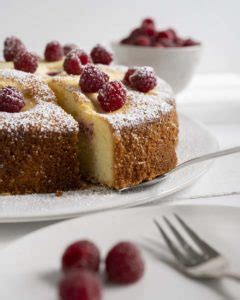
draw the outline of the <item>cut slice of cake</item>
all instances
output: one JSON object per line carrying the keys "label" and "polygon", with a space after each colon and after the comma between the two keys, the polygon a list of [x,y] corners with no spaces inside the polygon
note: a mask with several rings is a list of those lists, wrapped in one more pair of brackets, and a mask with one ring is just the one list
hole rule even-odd
{"label": "cut slice of cake", "polygon": [[[78,121],[80,130],[79,145],[81,173],[86,179],[118,189],[138,184],[143,181],[151,179],[166,172],[175,167],[177,162],[176,149],[178,133],[178,123],[175,103],[172,92],[168,85],[159,79],[156,87],[148,93],[142,93],[129,88],[127,90],[127,101],[123,107],[113,112],[107,113],[102,110],[97,100],[97,94],[94,93],[88,94],[82,92],[79,87],[79,76],[59,76],[51,79],[49,85],[54,92],[58,100],[58,104]],[[99,66],[104,72],[108,74],[111,80],[122,80],[126,71],[125,67],[115,67]]]}

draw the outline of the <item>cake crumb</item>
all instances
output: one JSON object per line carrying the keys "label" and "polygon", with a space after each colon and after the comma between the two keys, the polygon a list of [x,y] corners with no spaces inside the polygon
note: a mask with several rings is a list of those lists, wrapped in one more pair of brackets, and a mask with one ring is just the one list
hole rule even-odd
{"label": "cake crumb", "polygon": [[56,198],[57,197],[61,197],[63,195],[63,191],[59,190],[58,189],[55,193]]}

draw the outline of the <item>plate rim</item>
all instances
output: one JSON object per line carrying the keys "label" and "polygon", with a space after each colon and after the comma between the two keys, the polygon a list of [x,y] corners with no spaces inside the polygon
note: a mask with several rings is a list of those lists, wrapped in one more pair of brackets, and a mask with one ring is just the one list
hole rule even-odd
{"label": "plate rim", "polygon": [[83,222],[87,219],[94,219],[97,217],[104,218],[109,215],[112,217],[117,214],[117,217],[123,217],[125,214],[130,215],[135,213],[139,211],[142,212],[151,211],[156,212],[156,210],[178,209],[208,209],[214,209],[221,210],[225,209],[230,211],[233,210],[240,210],[240,206],[236,206],[225,204],[217,204],[219,205],[208,203],[210,204],[202,203],[204,204],[199,203],[195,204],[179,204],[179,205],[168,203],[164,203],[166,204],[145,207],[143,206],[134,207],[126,208],[119,210],[111,210],[105,211],[100,214],[96,212],[91,214],[87,214],[73,218],[69,219],[65,219],[59,222],[44,226],[33,231],[28,233],[21,237],[19,237],[2,248],[0,250],[0,262],[1,260],[1,256],[5,254],[5,251],[7,256],[7,251],[14,246],[17,247],[19,243],[30,238],[36,234],[47,232],[53,228],[61,228],[66,223],[72,224],[84,221]]}
{"label": "plate rim", "polygon": [[[127,203],[119,204],[115,206],[110,206],[102,208],[98,207],[94,209],[92,208],[87,208],[82,212],[76,212],[58,213],[50,215],[41,215],[41,213],[35,213],[34,216],[26,214],[23,216],[14,215],[9,217],[0,217],[0,224],[2,223],[6,224],[13,223],[22,223],[50,221],[65,220],[65,219],[76,218],[76,217],[99,212],[105,212],[111,210],[125,209],[131,207],[136,207],[141,205],[153,203],[158,200],[170,195],[174,194],[179,191],[189,186],[195,182],[204,174],[208,171],[214,160],[210,161],[207,161],[201,171],[193,177],[189,178],[185,183],[174,186],[173,188],[166,191],[161,192],[161,195],[150,195],[144,199],[137,201],[133,203]],[[207,133],[211,138],[214,145],[216,152],[219,148],[219,142],[213,134],[206,125],[198,121],[196,121],[182,113],[178,113],[179,117],[185,118],[187,120],[195,124],[202,129],[207,132]],[[2,196],[0,196],[0,201]]]}

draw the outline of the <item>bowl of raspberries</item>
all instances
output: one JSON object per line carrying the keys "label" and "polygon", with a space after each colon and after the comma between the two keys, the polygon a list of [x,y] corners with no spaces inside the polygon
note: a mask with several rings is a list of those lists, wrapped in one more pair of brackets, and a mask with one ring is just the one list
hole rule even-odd
{"label": "bowl of raspberries", "polygon": [[116,42],[112,42],[112,47],[115,53],[115,59],[116,63],[129,66],[129,67],[140,66],[150,66],[154,68],[158,76],[162,78],[170,84],[176,94],[178,93],[186,87],[192,78],[194,74],[201,57],[202,49],[202,44],[197,40],[190,38],[184,38],[178,34],[176,30],[172,28],[163,29],[159,30],[156,25],[155,20],[148,18],[143,20],[139,27],[132,30],[128,36]]}

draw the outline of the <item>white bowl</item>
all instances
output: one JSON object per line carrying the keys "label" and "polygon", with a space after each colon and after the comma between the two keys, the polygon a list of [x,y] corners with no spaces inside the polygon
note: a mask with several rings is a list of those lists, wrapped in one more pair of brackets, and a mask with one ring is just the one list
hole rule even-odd
{"label": "white bowl", "polygon": [[184,47],[162,48],[148,47],[135,46],[129,45],[123,45],[119,43],[113,42],[112,45],[115,55],[115,60],[117,64],[129,66],[149,66],[153,67],[158,76],[168,82],[171,86],[175,93],[182,91],[188,84],[192,78],[198,64],[200,60],[202,51],[202,46],[200,45]]}

